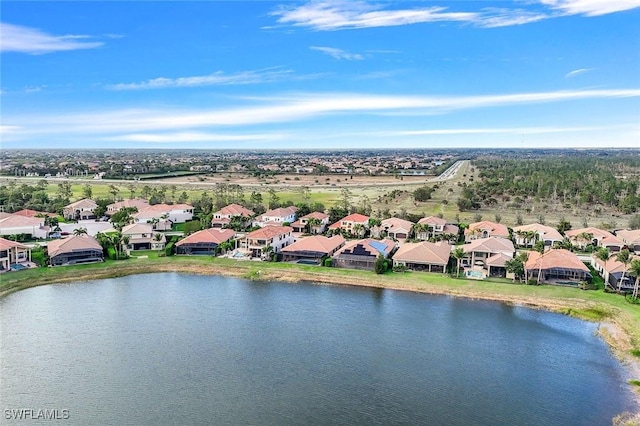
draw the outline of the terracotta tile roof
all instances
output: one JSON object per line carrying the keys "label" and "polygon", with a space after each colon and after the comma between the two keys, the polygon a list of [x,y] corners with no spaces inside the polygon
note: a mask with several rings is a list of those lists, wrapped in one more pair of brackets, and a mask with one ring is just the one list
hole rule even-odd
{"label": "terracotta tile roof", "polygon": [[289,226],[266,226],[256,230],[249,233],[246,237],[249,239],[270,239],[274,237],[288,233],[293,231],[293,228]]}
{"label": "terracotta tile roof", "polygon": [[400,231],[405,231],[408,233],[411,229],[413,227],[414,223],[410,221],[398,218],[392,217],[393,218],[386,219],[381,221],[381,227],[389,231],[395,232]]}
{"label": "terracotta tile roof", "polygon": [[565,232],[566,236],[573,239],[578,239],[579,235],[583,233],[592,234],[594,238],[600,239],[609,236],[614,236],[608,231],[593,227],[588,227],[584,228],[569,230]]}
{"label": "terracotta tile roof", "polygon": [[476,252],[494,253],[505,252],[516,252],[512,241],[504,238],[496,237],[489,237],[474,240],[462,246],[465,253]]}
{"label": "terracotta tile roof", "polygon": [[487,266],[502,267],[503,267],[507,264],[505,263],[513,258],[503,253],[497,253],[487,258],[485,262]]}
{"label": "terracotta tile roof", "polygon": [[364,224],[368,224],[369,217],[358,213],[354,213],[349,215],[330,225],[328,229],[337,229],[341,227],[342,222],[348,222]]}
{"label": "terracotta tile roof", "polygon": [[451,224],[445,224],[443,228],[443,233],[456,234],[456,236],[459,232],[459,227],[455,225]]}
{"label": "terracotta tile roof", "polygon": [[56,256],[63,253],[90,249],[103,250],[98,241],[94,238],[88,235],[80,235],[76,236],[71,236],[67,238],[50,241],[47,247],[48,253],[50,257]]}
{"label": "terracotta tile roof", "polygon": [[301,219],[308,219],[315,218],[313,219],[323,220],[329,217],[327,214],[320,212],[312,212],[302,217]]}
{"label": "terracotta tile roof", "polygon": [[143,223],[134,223],[123,227],[121,231],[123,235],[146,234],[152,235],[154,233],[152,225]]}
{"label": "terracotta tile roof", "polygon": [[382,254],[386,256],[390,253],[395,246],[395,242],[387,239],[383,240],[377,240],[369,238],[368,239],[356,240],[351,241],[347,242],[344,246],[335,253],[335,256],[339,256],[341,254],[351,254],[351,252],[356,246],[361,245],[365,251],[369,252],[373,256],[378,256],[378,254]]}
{"label": "terracotta tile roof", "polygon": [[213,213],[216,214],[227,216],[234,216],[251,217],[256,213],[238,204],[230,204]]}
{"label": "terracotta tile roof", "polygon": [[416,243],[404,243],[393,256],[393,260],[397,260],[406,262],[430,264],[446,265],[448,263],[451,251],[451,246],[445,242],[429,243],[431,242],[420,242]]}
{"label": "terracotta tile roof", "polygon": [[554,249],[547,251],[542,255],[535,251],[529,252],[529,257],[525,264],[525,269],[529,270],[536,269],[546,269],[559,268],[583,270],[584,271],[589,272],[588,267],[573,253],[564,249]]}
{"label": "terracotta tile roof", "polygon": [[544,240],[562,241],[563,237],[557,229],[544,225],[538,223],[529,224],[520,226],[513,228],[514,234],[517,232],[536,232]]}
{"label": "terracotta tile roof", "polygon": [[474,231],[487,231],[489,236],[498,237],[508,237],[509,233],[508,229],[505,225],[489,221],[483,221],[479,222],[471,223],[467,229],[465,229],[465,235],[469,235],[474,233]]}
{"label": "terracotta tile roof", "polygon": [[10,215],[0,220],[0,229],[12,228],[25,227],[32,227],[34,226],[39,227],[44,225],[44,218],[22,216],[18,215]]}
{"label": "terracotta tile roof", "polygon": [[201,230],[194,233],[188,236],[176,243],[176,246],[180,246],[184,244],[211,243],[220,244],[231,239],[235,237],[236,234],[234,230],[230,229],[223,229],[211,228],[209,229]]}
{"label": "terracotta tile roof", "polygon": [[97,207],[97,206],[96,202],[91,199],[85,198],[67,205],[65,208],[69,209],[69,208],[73,209],[74,208],[85,208],[92,209]]}
{"label": "terracotta tile roof", "polygon": [[52,217],[56,217],[58,215],[54,213],[45,212],[41,212],[29,209],[23,209],[12,214],[21,216],[30,217],[35,217],[39,215],[41,216],[43,215]]}
{"label": "terracotta tile roof", "polygon": [[290,207],[272,209],[263,214],[262,217],[286,217],[296,212],[297,212],[298,208],[294,206],[288,206]]}
{"label": "terracotta tile roof", "polygon": [[3,238],[0,237],[0,250],[4,251],[14,247],[24,249],[28,248],[28,246],[26,246],[20,243]]}
{"label": "terracotta tile roof", "polygon": [[12,214],[10,213],[4,212],[0,212],[0,219],[2,219],[12,216]]}
{"label": "terracotta tile roof", "polygon": [[616,232],[616,236],[622,240],[626,244],[640,244],[640,230],[620,230]]}
{"label": "terracotta tile roof", "polygon": [[[625,269],[625,265],[622,262],[618,261],[615,255],[610,257],[610,259],[605,262],[599,259],[593,253],[592,256],[593,260],[605,270],[611,273],[621,272]],[[636,256],[631,256],[631,259],[636,259],[640,257]],[[628,272],[628,266],[627,269]]]}
{"label": "terracotta tile roof", "polygon": [[427,224],[438,225],[442,226],[446,225],[446,221],[445,219],[434,216],[431,216],[420,219],[418,222],[420,224]]}
{"label": "terracotta tile roof", "polygon": [[345,243],[345,239],[340,235],[337,235],[330,238],[323,236],[311,236],[303,238],[288,246],[283,248],[281,252],[295,252],[302,251],[315,252],[327,254],[333,252]]}

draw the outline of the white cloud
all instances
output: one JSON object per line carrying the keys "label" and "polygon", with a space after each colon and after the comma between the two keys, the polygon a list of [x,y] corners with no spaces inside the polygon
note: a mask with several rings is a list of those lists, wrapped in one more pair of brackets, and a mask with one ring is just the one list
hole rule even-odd
{"label": "white cloud", "polygon": [[[529,9],[517,8],[495,8],[485,7],[473,12],[453,11],[445,7],[437,6],[393,9],[379,3],[372,3],[362,0],[349,1],[345,0],[313,0],[301,5],[282,6],[271,13],[280,25],[289,25],[323,31],[395,26],[435,22],[460,22],[487,28],[528,24],[546,19],[569,15],[595,16],[627,10],[640,7],[640,0],[538,0],[538,4],[528,3]],[[393,6],[393,1],[387,3]]]}
{"label": "white cloud", "polygon": [[592,68],[581,68],[583,69],[578,69],[571,71],[565,75],[565,78],[571,78],[576,76],[587,72],[592,70]]}
{"label": "white cloud", "polygon": [[149,143],[177,143],[200,142],[213,142],[228,141],[232,142],[251,141],[273,141],[283,139],[285,135],[276,133],[252,134],[226,134],[199,132],[177,132],[173,133],[144,133],[128,134],[105,138],[110,141],[123,141]]}
{"label": "white cloud", "polygon": [[[602,130],[616,129],[620,126],[591,126],[587,127],[528,127],[506,128],[466,128],[444,129],[408,130],[401,131],[383,132],[378,134],[385,137],[392,136],[414,136],[437,135],[454,135],[477,134],[511,134],[515,135],[538,134],[557,133],[580,132],[588,132]],[[376,134],[369,134],[370,137]]]}
{"label": "white cloud", "polygon": [[90,42],[78,41],[88,37],[79,35],[54,36],[43,32],[37,29],[5,23],[0,23],[0,51],[5,52],[19,52],[31,54],[41,54],[59,51],[64,51],[96,48],[102,46],[103,42]]}
{"label": "white cloud", "polygon": [[178,109],[125,109],[97,111],[86,113],[39,114],[20,117],[3,117],[3,121],[12,131],[12,137],[17,138],[37,135],[41,136],[81,134],[91,138],[97,135],[114,137],[133,134],[149,134],[154,132],[175,131],[193,132],[197,129],[208,128],[243,128],[264,124],[288,123],[332,115],[351,115],[392,114],[408,116],[444,113],[458,110],[559,102],[580,100],[640,97],[640,89],[621,89],[617,90],[585,90],[470,96],[396,96],[334,93],[289,95],[267,99],[252,99],[252,105],[207,109],[188,110]]}
{"label": "white cloud", "polygon": [[347,52],[341,49],[329,47],[311,46],[309,49],[319,51],[332,57],[338,60],[362,60],[365,58],[361,55]]}
{"label": "white cloud", "polygon": [[554,9],[559,10],[569,15],[575,15],[596,16],[629,10],[640,7],[640,0],[540,0],[542,4],[546,5]]}
{"label": "white cloud", "polygon": [[293,71],[281,69],[266,69],[268,70],[246,71],[230,74],[226,74],[222,71],[218,71],[209,75],[171,78],[160,77],[137,83],[122,83],[106,86],[110,89],[115,90],[129,90],[154,89],[184,87],[192,87],[218,85],[237,85],[263,83],[277,81],[291,76]]}

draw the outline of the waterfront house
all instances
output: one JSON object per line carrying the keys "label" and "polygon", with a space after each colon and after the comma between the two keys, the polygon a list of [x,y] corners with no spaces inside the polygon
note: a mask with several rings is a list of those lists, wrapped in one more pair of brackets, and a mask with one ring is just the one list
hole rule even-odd
{"label": "waterfront house", "polygon": [[538,241],[542,241],[546,247],[550,247],[556,242],[562,242],[564,238],[557,229],[537,223],[529,224],[513,228],[513,235],[517,246],[528,246],[532,247]]}
{"label": "waterfront house", "polygon": [[446,241],[440,241],[436,243],[424,242],[406,243],[400,246],[393,256],[393,263],[394,267],[403,266],[408,269],[417,271],[440,272],[442,273],[446,271],[446,267],[449,261],[451,250],[451,246]]}
{"label": "waterfront house", "polygon": [[333,265],[337,267],[352,269],[373,270],[376,259],[381,255],[386,258],[389,256],[395,247],[395,242],[389,239],[379,240],[368,238],[366,239],[356,240],[348,242],[333,255]]}
{"label": "waterfront house", "polygon": [[[629,275],[628,265],[626,266],[621,262],[617,260],[616,256],[612,256],[606,261],[597,258],[595,253],[591,255],[591,265],[602,277],[607,286],[615,290],[619,290],[625,292],[632,292],[635,282],[634,277]],[[630,260],[640,258],[637,256],[632,256]]]}
{"label": "waterfront house", "polygon": [[296,217],[297,207],[293,206],[288,206],[290,207],[278,208],[270,210],[259,216],[254,220],[253,225],[254,226],[264,227],[269,226],[281,226],[286,223],[286,224],[290,224],[296,221]]}
{"label": "waterfront house", "polygon": [[164,234],[158,232],[154,232],[152,225],[144,223],[133,223],[122,228],[122,235],[129,238],[129,242],[126,248],[130,251],[143,250],[164,250],[166,240]]}
{"label": "waterfront house", "polygon": [[20,243],[2,238],[0,238],[0,272],[5,272],[17,268],[16,265],[31,261],[31,248]]}
{"label": "waterfront house", "polygon": [[220,245],[236,237],[236,232],[231,229],[210,228],[208,229],[198,231],[184,238],[176,243],[176,254],[181,255],[208,255],[215,256]]}
{"label": "waterfront house", "polygon": [[616,230],[616,235],[628,248],[631,252],[635,252],[636,254],[640,254],[640,230]]}
{"label": "waterfront house", "polygon": [[41,217],[30,217],[13,214],[9,214],[0,219],[0,236],[21,235],[29,236],[31,238],[46,238],[48,233],[49,229],[45,224],[45,218]]}
{"label": "waterfront house", "polygon": [[100,262],[104,260],[103,255],[103,248],[95,238],[88,235],[77,235],[62,239],[50,241],[47,247],[49,258],[49,262],[51,266],[56,266]]}
{"label": "waterfront house", "polygon": [[315,235],[304,237],[282,249],[282,261],[296,261],[300,263],[317,264],[321,263],[322,259],[326,257],[330,257],[346,243],[345,239],[340,235],[335,235],[329,238],[321,235]]}
{"label": "waterfront house", "polygon": [[453,242],[457,241],[459,232],[459,227],[455,225],[447,223],[445,219],[434,216],[429,216],[419,220],[417,226],[414,227],[415,240],[425,241],[431,239],[438,239],[443,238],[440,236],[446,236],[449,242]]}
{"label": "waterfront house", "polygon": [[149,207],[150,205],[146,200],[142,199],[127,199],[107,205],[106,211],[106,215],[111,216],[119,211],[123,208],[134,208],[140,211],[144,209]]}
{"label": "waterfront house", "polygon": [[363,235],[369,227],[369,217],[358,213],[353,213],[330,225],[328,229],[336,231],[340,230],[348,233],[352,235]]}
{"label": "waterfront house", "polygon": [[68,205],[63,208],[63,217],[67,220],[90,220],[96,218],[94,211],[98,206],[96,202],[90,199],[86,198],[75,202]]}
{"label": "waterfront house", "polygon": [[255,214],[254,212],[238,204],[230,204],[213,213],[211,224],[213,228],[221,228],[228,227],[232,218],[237,217],[241,218],[242,226],[247,227],[250,225],[251,219]]}
{"label": "waterfront house", "polygon": [[410,221],[398,218],[394,217],[382,220],[379,228],[380,232],[384,232],[388,238],[405,241],[409,237],[413,228],[414,223]]}
{"label": "waterfront house", "polygon": [[464,230],[465,238],[465,242],[469,242],[478,239],[483,239],[491,237],[496,237],[508,239],[510,235],[507,227],[502,224],[489,221],[482,221],[469,224],[468,228]]}
{"label": "waterfront house", "polygon": [[528,278],[537,280],[541,269],[540,283],[554,284],[559,285],[573,285],[577,286],[581,281],[591,282],[592,277],[588,268],[574,253],[564,249],[553,249],[545,251],[542,255],[536,251],[529,252],[529,257],[525,264],[525,273]]}
{"label": "waterfront house", "polygon": [[465,256],[461,261],[461,265],[464,267],[464,273],[467,278],[480,279],[493,276],[500,277],[506,277],[506,262],[514,257],[515,249],[512,241],[508,239],[499,237],[487,237],[489,238],[475,239],[467,243],[462,246]]}
{"label": "waterfront house", "polygon": [[279,253],[283,248],[292,244],[294,240],[292,234],[293,228],[289,226],[275,226],[269,225],[249,233],[240,242],[240,247],[252,257],[257,258],[267,257],[269,251],[275,253]]}
{"label": "waterfront house", "polygon": [[324,233],[327,228],[329,221],[329,217],[327,214],[320,212],[313,212],[301,217],[290,225],[293,227],[295,233],[302,233],[319,234]]}
{"label": "waterfront house", "polygon": [[623,241],[608,231],[593,227],[589,227],[565,231],[565,235],[569,238],[573,245],[577,246],[581,249],[583,249],[588,245],[590,245],[607,248],[612,252],[619,252],[625,245]]}

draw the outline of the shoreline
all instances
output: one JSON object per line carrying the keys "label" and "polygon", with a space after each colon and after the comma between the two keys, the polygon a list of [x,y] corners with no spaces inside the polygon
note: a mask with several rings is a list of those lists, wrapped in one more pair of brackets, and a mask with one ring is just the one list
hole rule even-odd
{"label": "shoreline", "polygon": [[[6,284],[4,273],[0,280],[0,299],[22,290],[43,285],[88,281],[132,275],[171,272],[204,275],[215,275],[241,278],[256,281],[276,281],[292,283],[305,282],[327,285],[344,285],[412,292],[498,302],[572,316],[599,324],[597,334],[609,347],[613,356],[619,361],[627,374],[627,384],[631,389],[636,405],[636,411],[640,414],[640,387],[629,384],[628,380],[640,380],[640,357],[632,355],[631,351],[640,347],[637,334],[640,334],[640,325],[633,334],[634,324],[619,308],[602,302],[590,301],[583,297],[547,297],[535,294],[538,288],[516,284],[497,284],[496,288],[503,285],[531,289],[530,294],[510,294],[501,289],[487,289],[478,283],[461,279],[459,288],[429,282],[430,275],[418,273],[397,274],[392,278],[388,275],[376,275],[368,271],[340,270],[333,268],[299,266],[294,268],[287,264],[228,261],[203,261],[198,258],[160,258],[161,262],[144,262],[140,260],[130,260],[125,264],[101,264],[83,265],[70,270],[59,268],[48,268],[43,276],[32,279],[14,279],[16,285]],[[187,259],[174,261],[168,259]]]}

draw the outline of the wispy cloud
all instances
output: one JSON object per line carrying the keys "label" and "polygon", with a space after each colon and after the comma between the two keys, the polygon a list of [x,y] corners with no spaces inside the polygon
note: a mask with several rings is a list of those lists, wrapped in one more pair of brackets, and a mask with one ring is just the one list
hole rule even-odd
{"label": "wispy cloud", "polygon": [[321,52],[330,56],[338,60],[362,60],[365,58],[360,54],[347,52],[341,49],[331,47],[311,46],[309,49]]}
{"label": "wispy cloud", "polygon": [[640,89],[619,89],[615,90],[585,90],[469,96],[397,96],[335,93],[287,95],[268,99],[254,99],[251,105],[198,110],[170,109],[107,110],[76,114],[70,113],[29,115],[21,117],[2,117],[8,128],[15,129],[11,133],[12,138],[39,135],[64,135],[81,134],[91,138],[97,135],[112,136],[174,131],[194,132],[194,129],[235,128],[244,129],[248,126],[294,122],[329,115],[369,115],[373,114],[426,115],[437,113],[446,113],[459,110],[524,105],[536,103],[548,103],[585,100],[640,97]]}
{"label": "wispy cloud", "polygon": [[96,41],[92,42],[79,41],[85,39],[90,38],[90,36],[80,35],[68,35],[56,36],[48,34],[37,29],[5,23],[0,23],[0,51],[5,52],[18,52],[32,54],[42,54],[60,51],[66,51],[82,49],[90,49],[102,46],[104,43]]}
{"label": "wispy cloud", "polygon": [[293,71],[284,69],[272,69],[247,71],[229,74],[219,71],[208,75],[173,78],[160,77],[137,83],[121,83],[107,86],[107,88],[114,90],[131,90],[154,89],[186,87],[210,86],[215,85],[238,85],[264,83],[278,81],[292,76]]}
{"label": "wispy cloud", "polygon": [[597,16],[624,11],[640,7],[640,0],[540,0],[541,3],[569,15],[574,15]]}
{"label": "wispy cloud", "polygon": [[592,68],[581,68],[583,69],[578,69],[571,71],[565,75],[565,78],[571,78],[576,76],[587,72],[592,70]]}
{"label": "wispy cloud", "polygon": [[465,23],[486,28],[528,24],[546,19],[570,15],[594,16],[623,11],[640,7],[640,0],[540,0],[520,4],[529,8],[495,8],[485,7],[475,11],[451,11],[448,7],[437,6],[396,9],[377,3],[372,3],[362,0],[313,0],[303,4],[283,5],[271,13],[280,25],[289,25],[321,31],[397,26],[422,23],[443,22],[452,22]]}
{"label": "wispy cloud", "polygon": [[440,135],[454,135],[477,134],[511,134],[515,135],[538,134],[580,132],[586,132],[604,130],[618,129],[621,126],[587,126],[585,127],[526,127],[504,128],[456,128],[436,129],[414,130],[402,130],[386,132],[381,132],[362,134],[369,136],[377,135],[382,137],[415,136]]}
{"label": "wispy cloud", "polygon": [[274,141],[283,139],[286,135],[278,133],[236,134],[227,134],[200,132],[177,132],[173,133],[142,133],[128,134],[105,138],[107,141],[120,141],[150,143],[179,143],[202,142],[220,142],[269,141]]}

